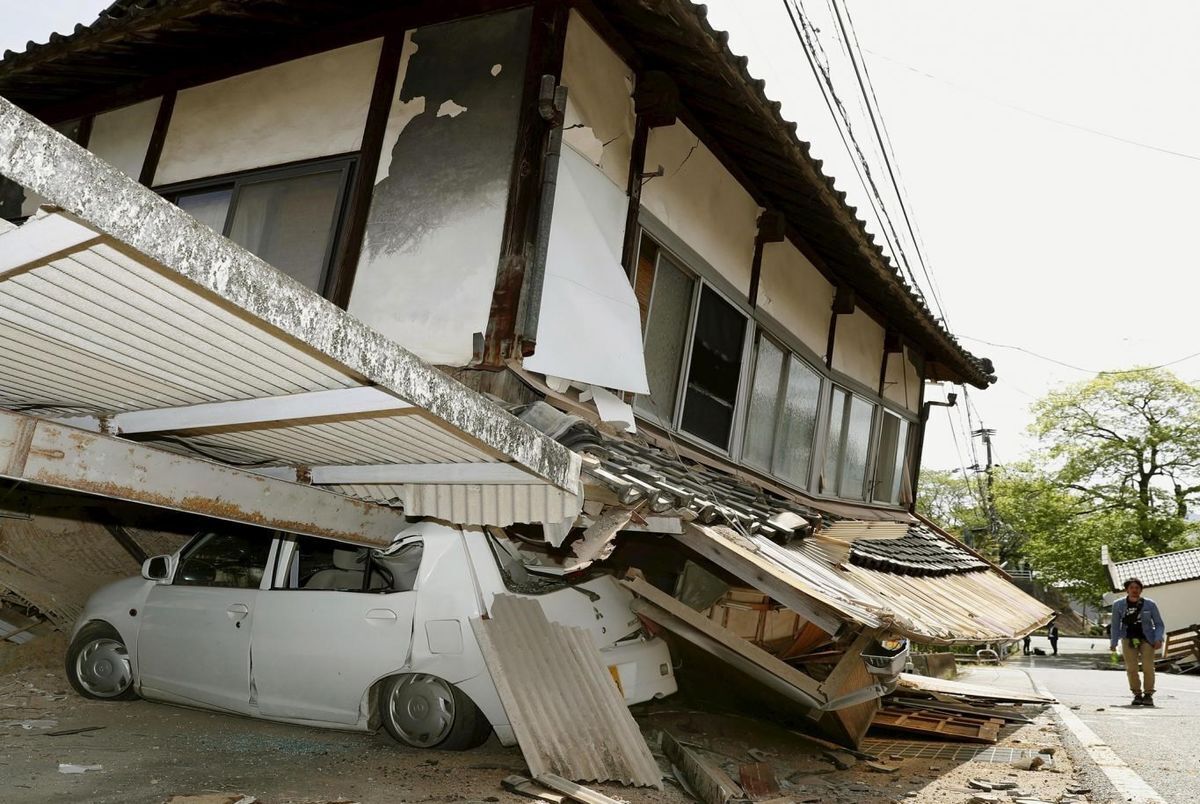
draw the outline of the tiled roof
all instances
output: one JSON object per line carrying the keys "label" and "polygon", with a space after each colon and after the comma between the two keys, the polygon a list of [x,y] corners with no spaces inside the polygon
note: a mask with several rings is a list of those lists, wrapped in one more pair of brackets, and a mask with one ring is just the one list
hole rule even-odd
{"label": "tiled roof", "polygon": [[851,563],[868,568],[902,574],[921,575],[937,575],[985,569],[988,565],[962,548],[943,539],[923,526],[912,526],[903,538],[883,540],[859,540],[855,542],[850,554]]}
{"label": "tiled roof", "polygon": [[[811,255],[926,354],[926,379],[965,382],[984,388],[995,379],[992,363],[967,351],[928,306],[919,289],[909,284],[814,156],[809,143],[797,137],[797,126],[780,116],[781,105],[765,96],[765,82],[750,75],[747,59],[728,49],[728,34],[710,27],[705,6],[685,0],[608,0],[597,5],[615,32],[633,46],[643,70],[664,72],[678,85],[683,104],[756,189],[760,205],[781,212],[810,246]],[[286,41],[295,44],[320,32],[348,37],[378,35],[380,15],[403,13],[410,4],[393,0],[358,0],[353,4],[324,0],[307,0],[283,16],[280,0],[117,0],[92,23],[65,35],[53,34],[46,44],[29,43],[23,53],[6,52],[0,64],[0,94],[33,111],[70,108],[82,98],[121,93],[127,102],[153,97],[168,88],[173,72],[199,71],[218,53],[231,53],[242,59],[268,59],[271,50],[264,43]]]}
{"label": "tiled roof", "polygon": [[[580,418],[560,412],[546,403],[536,403],[520,413],[520,418],[585,456],[584,472],[613,491],[621,502],[631,505],[646,500],[652,513],[685,512],[703,525],[723,524],[750,535],[763,536],[784,543],[844,519],[760,488],[749,482],[631,438],[604,434]],[[849,562],[869,569],[907,575],[943,575],[987,569],[984,562],[921,525],[912,526],[898,539],[861,538],[854,541]],[[799,526],[791,514],[799,516],[809,524]]]}
{"label": "tiled roof", "polygon": [[1128,577],[1137,577],[1147,586],[1152,586],[1182,581],[1200,579],[1200,547],[1149,557],[1113,563],[1116,573],[1122,583]]}

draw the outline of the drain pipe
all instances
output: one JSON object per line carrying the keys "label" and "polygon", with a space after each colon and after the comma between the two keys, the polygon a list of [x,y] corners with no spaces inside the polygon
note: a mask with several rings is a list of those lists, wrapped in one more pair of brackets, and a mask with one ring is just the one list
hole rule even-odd
{"label": "drain pipe", "polygon": [[909,507],[910,512],[915,513],[918,494],[918,487],[924,448],[926,425],[928,420],[931,407],[938,406],[949,408],[955,407],[957,402],[957,393],[947,393],[946,401],[942,402],[932,400],[924,402],[921,406],[919,418],[920,428],[920,440],[917,444],[915,456],[913,476],[912,501]]}
{"label": "drain pipe", "polygon": [[527,267],[517,313],[518,326],[516,336],[520,354],[530,354],[536,343],[545,276],[548,247],[560,159],[568,88],[557,84],[553,75],[542,75],[538,104],[539,115],[551,126],[544,163],[536,237],[532,258]]}

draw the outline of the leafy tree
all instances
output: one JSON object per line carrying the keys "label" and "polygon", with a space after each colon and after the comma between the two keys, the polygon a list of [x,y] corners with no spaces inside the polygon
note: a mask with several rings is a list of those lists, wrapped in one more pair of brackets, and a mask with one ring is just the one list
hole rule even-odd
{"label": "leafy tree", "polygon": [[920,513],[949,532],[961,534],[967,529],[983,525],[983,519],[980,509],[980,487],[964,477],[961,471],[947,470],[921,470],[916,506]]}
{"label": "leafy tree", "polygon": [[1159,368],[1098,375],[1095,379],[1053,392],[1035,405],[1032,431],[1043,441],[1052,468],[1054,486],[1071,494],[1080,506],[1077,516],[1094,514],[1101,520],[1128,527],[1137,540],[1128,547],[1156,554],[1183,547],[1189,527],[1186,518],[1191,507],[1200,499],[1200,390]]}

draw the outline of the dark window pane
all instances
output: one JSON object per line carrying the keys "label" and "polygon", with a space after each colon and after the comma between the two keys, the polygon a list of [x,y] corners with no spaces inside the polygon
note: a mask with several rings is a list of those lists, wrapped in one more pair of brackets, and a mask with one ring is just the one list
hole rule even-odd
{"label": "dark window pane", "polygon": [[232,197],[232,187],[218,189],[199,191],[181,195],[176,198],[175,203],[182,209],[190,214],[200,222],[208,226],[219,234],[224,234],[224,228],[230,201]]}
{"label": "dark window pane", "polygon": [[739,381],[746,324],[745,317],[710,288],[704,287],[697,315],[681,425],[682,429],[718,447],[727,448],[731,429]]}
{"label": "dark window pane", "polygon": [[693,280],[662,254],[656,269],[648,323],[646,327],[644,353],[650,391],[650,397],[638,396],[636,406],[639,411],[667,423],[673,421],[679,376],[691,307]]}
{"label": "dark window pane", "polygon": [[229,232],[229,237],[273,266],[310,288],[318,291],[322,289],[329,248],[335,231],[336,216],[342,187],[342,171],[334,171],[246,184],[239,191]]}
{"label": "dark window pane", "polygon": [[258,588],[263,576],[272,540],[270,532],[246,529],[209,533],[193,545],[182,558],[174,581],[175,585],[188,585],[252,589]]}
{"label": "dark window pane", "polygon": [[821,385],[821,376],[804,362],[792,355],[789,365],[783,413],[776,441],[775,470],[776,474],[799,486],[807,486],[812,455]]}
{"label": "dark window pane", "polygon": [[747,462],[764,469],[770,469],[775,439],[775,430],[779,404],[780,388],[784,366],[784,355],[781,349],[766,337],[759,337],[758,347],[753,380],[750,391],[743,456]]}

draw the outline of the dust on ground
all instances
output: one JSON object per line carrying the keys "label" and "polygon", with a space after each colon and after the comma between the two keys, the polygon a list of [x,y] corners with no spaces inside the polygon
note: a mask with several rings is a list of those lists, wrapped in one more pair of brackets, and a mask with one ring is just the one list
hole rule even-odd
{"label": "dust on ground", "polygon": [[[503,777],[527,772],[519,749],[502,747],[494,737],[481,747],[464,753],[403,748],[384,733],[369,734],[299,727],[142,701],[110,702],[84,700],[70,688],[62,668],[66,639],[55,633],[20,646],[0,644],[0,770],[6,802],[163,802],[176,795],[245,794],[268,804],[295,802],[529,802],[500,788]],[[1048,767],[1026,772],[1001,763],[880,757],[880,764],[895,772],[873,770],[865,760],[854,760],[848,769],[838,770],[819,744],[767,722],[688,709],[684,701],[672,698],[637,710],[638,719],[653,747],[658,731],[666,730],[736,780],[740,766],[761,759],[770,764],[785,802],[929,802],[933,804],[961,804],[984,792],[970,788],[970,780],[1015,781],[1016,789],[1040,800],[1058,802],[1078,778],[1048,711],[1000,741],[1003,747],[1056,750]],[[669,764],[660,758],[668,777],[663,791],[594,784],[594,788],[617,799],[650,804],[681,804],[692,800],[671,776]],[[59,765],[101,765],[101,769],[62,774]],[[51,737],[46,732],[100,725],[102,729]],[[1008,791],[995,792],[1001,801],[1015,801]]]}

